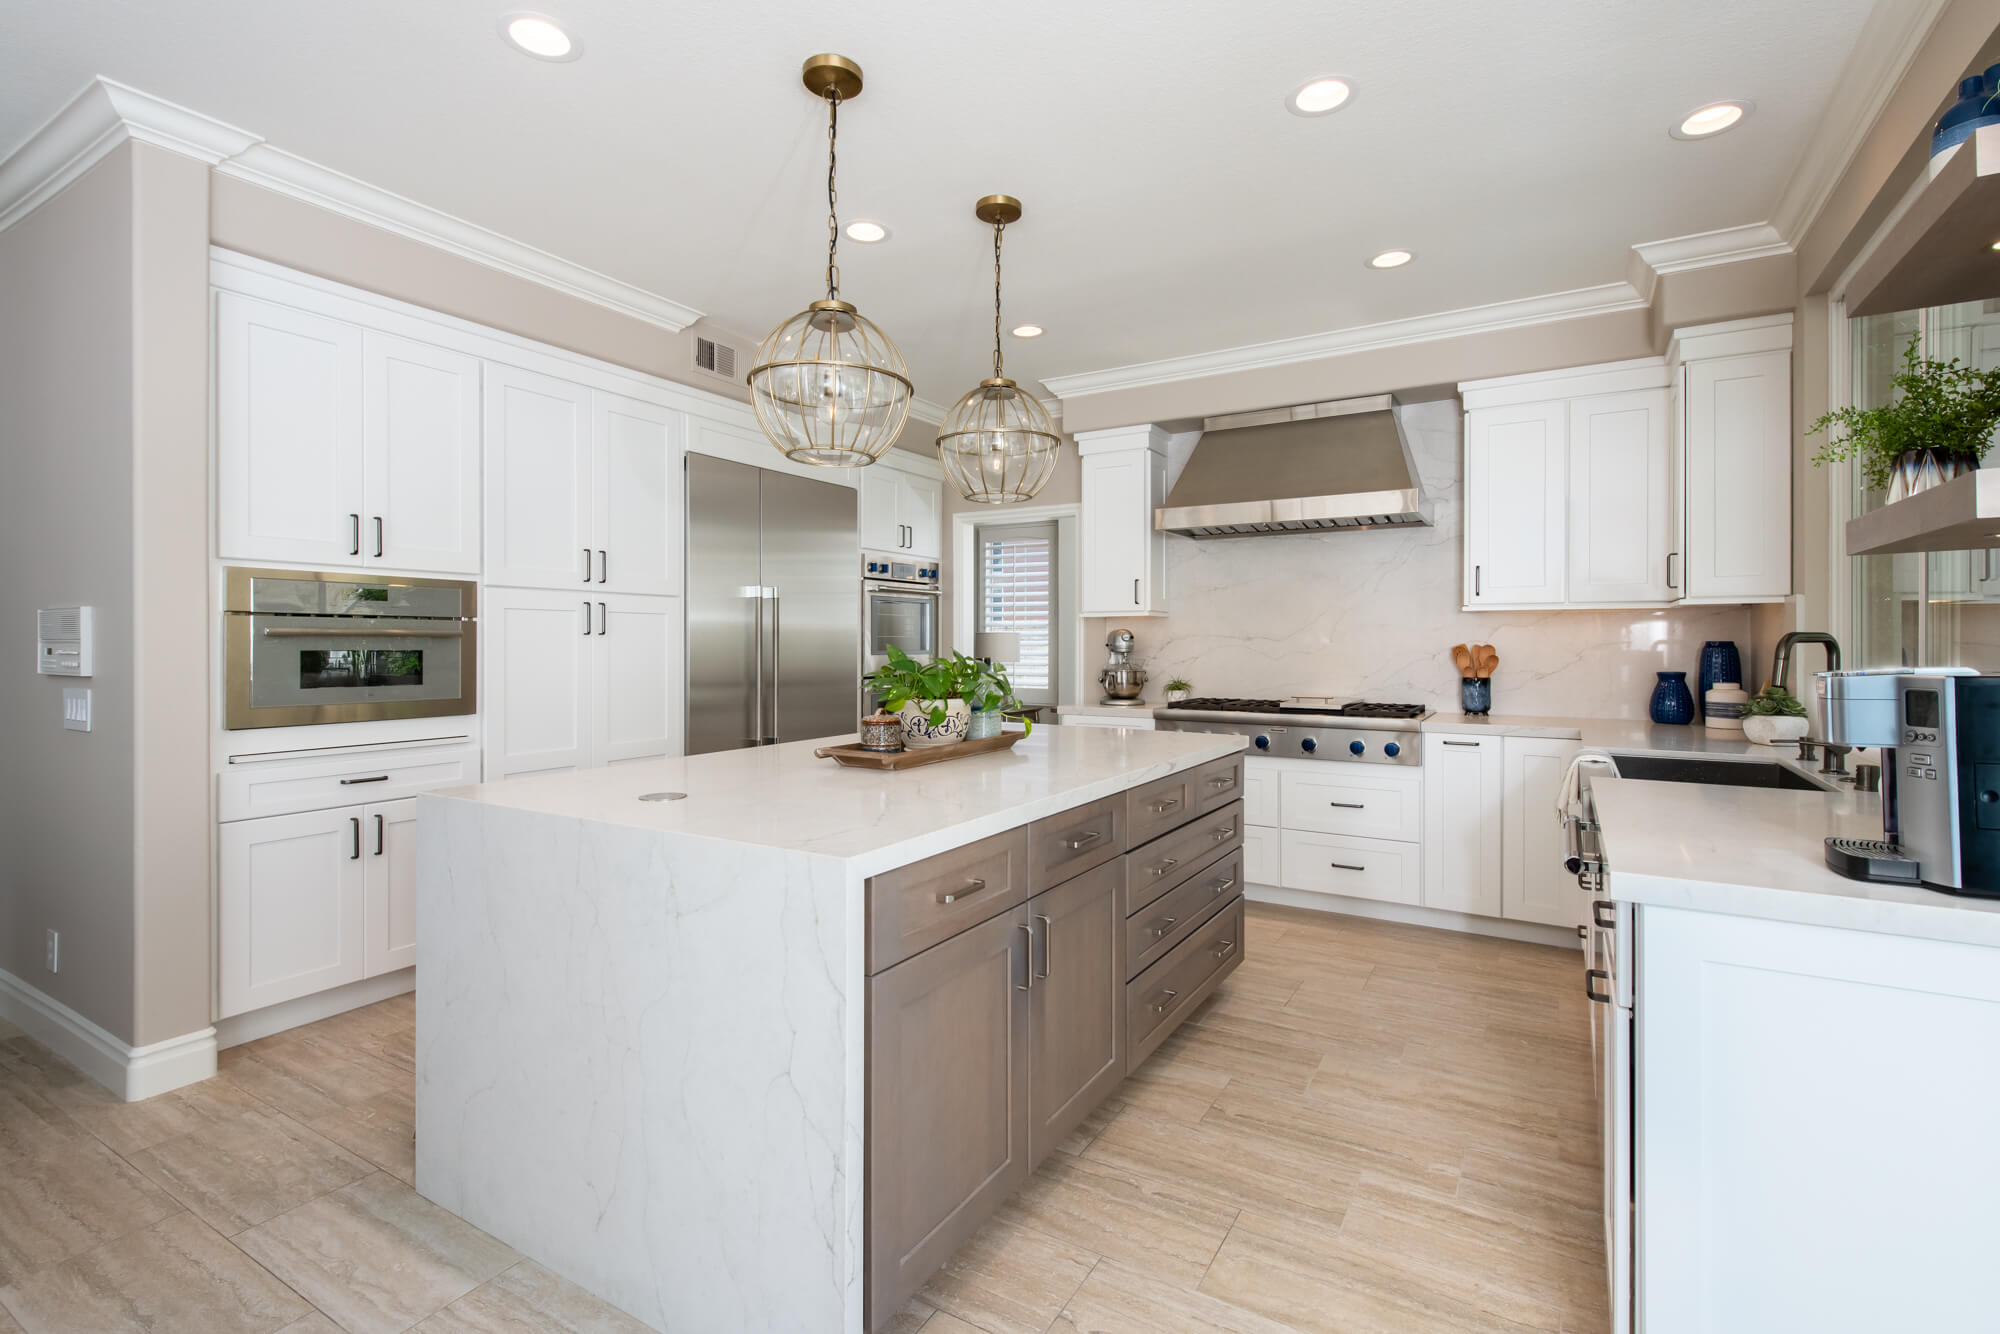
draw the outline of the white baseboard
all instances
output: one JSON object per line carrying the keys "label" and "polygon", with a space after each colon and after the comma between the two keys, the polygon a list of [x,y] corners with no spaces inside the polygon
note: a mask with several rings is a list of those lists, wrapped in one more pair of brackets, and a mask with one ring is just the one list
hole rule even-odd
{"label": "white baseboard", "polygon": [[132,1047],[76,1011],[7,972],[0,970],[0,1015],[125,1101],[140,1101],[214,1076],[217,1066],[216,1030],[211,1027],[141,1047]]}
{"label": "white baseboard", "polygon": [[227,1049],[415,990],[414,967],[362,980],[217,1021],[214,1031],[218,1049]]}
{"label": "white baseboard", "polygon": [[1253,884],[1244,888],[1247,900],[1322,912],[1354,916],[1580,950],[1581,942],[1573,929],[1487,917],[1437,909]]}

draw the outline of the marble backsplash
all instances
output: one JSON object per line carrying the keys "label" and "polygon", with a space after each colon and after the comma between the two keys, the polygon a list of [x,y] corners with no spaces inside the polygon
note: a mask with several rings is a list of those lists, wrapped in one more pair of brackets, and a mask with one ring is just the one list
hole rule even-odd
{"label": "marble backsplash", "polygon": [[1658,670],[1686,670],[1693,688],[1701,646],[1708,640],[1734,640],[1750,676],[1761,682],[1769,666],[1752,661],[1752,609],[1734,606],[1621,611],[1469,612],[1461,611],[1461,418],[1456,400],[1403,407],[1405,429],[1436,513],[1433,527],[1201,540],[1168,538],[1168,617],[1085,621],[1086,645],[1098,645],[1117,624],[1132,629],[1149,676],[1147,700],[1162,703],[1167,679],[1185,676],[1199,694],[1249,696],[1330,695],[1427,704],[1441,712],[1458,711],[1458,677],[1449,650],[1459,642],[1490,642],[1501,656],[1493,683],[1493,713],[1644,719]]}

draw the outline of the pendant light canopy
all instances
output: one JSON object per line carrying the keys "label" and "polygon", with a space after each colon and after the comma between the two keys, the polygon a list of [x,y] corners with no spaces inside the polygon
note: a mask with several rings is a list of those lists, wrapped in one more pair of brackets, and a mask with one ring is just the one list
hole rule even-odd
{"label": "pendant light canopy", "polygon": [[892,447],[908,416],[913,390],[905,360],[892,340],[839,295],[836,153],[838,107],[861,93],[862,77],[859,66],[839,55],[824,54],[808,58],[801,73],[807,90],[828,102],[828,241],[825,296],[777,326],[760,344],[747,377],[757,418],[766,437],[791,460],[824,466],[850,467],[871,465]]}
{"label": "pendant light canopy", "polygon": [[993,375],[958,400],[946,414],[939,428],[937,448],[945,473],[966,500],[997,505],[1027,501],[1040,493],[1052,474],[1060,449],[1060,439],[1044,406],[1004,374],[1001,340],[1001,251],[1004,228],[1023,216],[1020,201],[1008,195],[991,195],[976,202],[975,215],[993,228],[995,290]]}

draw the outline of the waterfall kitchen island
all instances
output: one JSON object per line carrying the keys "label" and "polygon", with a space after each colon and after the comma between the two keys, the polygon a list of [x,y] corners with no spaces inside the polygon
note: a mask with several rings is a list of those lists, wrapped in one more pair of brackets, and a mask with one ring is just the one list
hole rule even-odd
{"label": "waterfall kitchen island", "polygon": [[419,797],[416,1189],[525,1254],[660,1329],[879,1330],[1052,1148],[1222,982],[1243,957],[1241,736],[1050,727],[1010,750],[896,773],[837,768],[805,742],[510,780]]}

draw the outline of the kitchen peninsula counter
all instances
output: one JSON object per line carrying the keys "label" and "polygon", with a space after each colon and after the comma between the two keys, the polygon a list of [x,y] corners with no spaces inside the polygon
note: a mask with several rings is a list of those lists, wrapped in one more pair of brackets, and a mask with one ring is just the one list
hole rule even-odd
{"label": "kitchen peninsula counter", "polygon": [[[868,880],[976,844],[1028,840],[1030,825],[1085,808],[1117,809],[1122,853],[1126,791],[1188,785],[1187,770],[1229,761],[1244,739],[1204,734],[1044,727],[1006,751],[896,773],[846,769],[813,756],[813,741],[512,780],[422,795],[418,843],[417,1190],[657,1328],[864,1330],[870,978],[873,974]],[[1056,967],[1029,927],[1029,969]],[[1117,859],[1070,882],[1122,873]]]}

